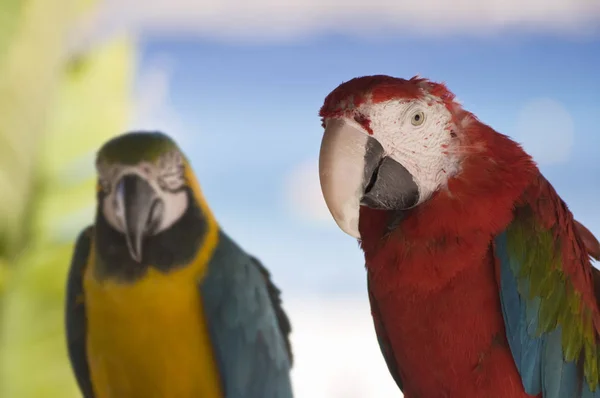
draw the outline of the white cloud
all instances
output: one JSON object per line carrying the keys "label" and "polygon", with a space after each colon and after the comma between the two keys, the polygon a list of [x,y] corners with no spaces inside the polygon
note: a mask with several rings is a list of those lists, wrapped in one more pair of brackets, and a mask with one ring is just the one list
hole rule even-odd
{"label": "white cloud", "polygon": [[333,226],[334,221],[329,211],[322,195],[319,179],[318,164],[318,159],[310,159],[296,166],[286,177],[284,183],[284,188],[285,202],[289,209],[291,214],[303,220],[321,223]]}
{"label": "white cloud", "polygon": [[391,377],[379,348],[373,326],[368,299],[364,298],[314,299],[291,300],[285,299],[284,306],[291,318],[293,331],[292,338],[295,361],[292,374],[296,398],[361,398],[384,397],[401,397],[402,394]]}
{"label": "white cloud", "polygon": [[515,139],[521,143],[526,151],[541,165],[566,162],[571,156],[574,138],[574,123],[570,114],[561,103],[549,98],[538,98],[530,101],[524,105],[519,113],[515,135]]}
{"label": "white cloud", "polygon": [[260,40],[277,41],[290,39],[322,32],[341,33],[356,35],[377,34],[387,37],[407,31],[428,35],[455,33],[469,33],[480,36],[518,29],[580,34],[597,30],[600,19],[600,2],[593,0],[492,0],[488,1],[472,0],[445,1],[441,0],[400,0],[396,1],[380,0],[290,0],[286,1],[260,0],[243,1],[239,0],[104,0],[93,13],[80,24],[76,37],[82,43],[86,43],[123,29],[165,33],[193,33],[228,40],[245,41]]}
{"label": "white cloud", "polygon": [[139,73],[135,89],[133,101],[133,114],[128,126],[128,130],[159,130],[175,139],[179,145],[184,146],[185,135],[185,129],[177,113],[172,107],[170,103],[170,81],[173,62],[171,59],[166,57],[157,57],[149,62],[147,66]]}

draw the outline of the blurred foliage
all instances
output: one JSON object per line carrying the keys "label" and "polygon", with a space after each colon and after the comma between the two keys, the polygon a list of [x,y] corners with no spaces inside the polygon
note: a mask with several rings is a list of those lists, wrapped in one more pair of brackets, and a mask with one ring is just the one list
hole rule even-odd
{"label": "blurred foliage", "polygon": [[[76,56],[67,53],[67,36],[76,19],[91,3],[87,0],[0,0],[0,191],[2,198],[0,202],[0,398],[27,398],[80,397],[67,358],[64,331],[64,299],[66,274],[73,248],[73,239],[82,228],[92,222],[95,191],[94,152],[103,141],[123,130],[129,113],[134,51],[130,42],[124,38],[105,44]],[[2,21],[9,21],[7,35]]]}
{"label": "blurred foliage", "polygon": [[0,7],[0,63],[1,63],[18,24],[21,18],[21,12],[23,8],[24,0],[3,0],[2,4]]}
{"label": "blurred foliage", "polygon": [[21,0],[22,8],[18,7],[14,8],[17,25],[0,64],[0,189],[3,197],[0,207],[0,252],[5,257],[12,257],[23,247],[27,228],[24,218],[27,212],[33,186],[36,157],[40,147],[38,138],[43,134],[50,106],[53,101],[65,59],[65,39],[73,16],[71,10],[75,0]]}

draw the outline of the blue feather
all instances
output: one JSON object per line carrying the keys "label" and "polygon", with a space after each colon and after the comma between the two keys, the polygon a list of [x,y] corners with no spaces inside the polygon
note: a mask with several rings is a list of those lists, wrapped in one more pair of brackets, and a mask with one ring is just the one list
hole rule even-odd
{"label": "blue feather", "polygon": [[265,275],[261,271],[259,263],[248,255],[221,231],[219,244],[208,266],[208,270],[200,286],[205,312],[226,398],[293,398],[290,376],[291,354],[286,348],[286,339],[279,325],[276,310],[270,297]]}
{"label": "blue feather", "polygon": [[598,388],[593,392],[591,392],[590,388],[588,384],[589,383],[583,383],[582,389],[583,387],[583,393],[582,398],[600,398],[600,387]]}
{"label": "blue feather", "polygon": [[[501,264],[501,292],[500,296],[508,341],[518,370],[521,375],[525,391],[532,396],[541,393],[541,380],[540,365],[542,342],[540,338],[534,337],[534,333],[537,325],[537,314],[532,311],[528,313],[526,303],[518,292],[518,282],[512,268],[519,265],[512,264],[508,254],[506,232],[496,238],[497,255]],[[532,305],[532,309],[537,307]]]}
{"label": "blue feather", "polygon": [[542,370],[544,398],[563,398],[576,397],[578,387],[580,383],[578,379],[578,370],[575,362],[565,362],[563,357],[562,342],[561,343],[562,330],[558,328],[553,331],[546,334],[544,341],[543,364]]}
{"label": "blue feather", "polygon": [[508,256],[506,231],[495,238],[496,254],[500,263],[500,297],[508,342],[525,390],[529,395],[537,395],[543,392],[543,398],[600,398],[600,387],[593,394],[576,362],[565,362],[562,345],[562,330],[560,326],[552,331],[538,335],[540,307],[540,297],[530,298],[529,285],[527,280],[519,281],[518,275],[521,266]]}

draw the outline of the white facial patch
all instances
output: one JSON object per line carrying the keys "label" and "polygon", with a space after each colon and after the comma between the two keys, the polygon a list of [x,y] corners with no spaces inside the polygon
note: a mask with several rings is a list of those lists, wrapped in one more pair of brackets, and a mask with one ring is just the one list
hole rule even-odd
{"label": "white facial patch", "polygon": [[183,216],[189,205],[186,191],[181,189],[185,182],[182,165],[177,159],[171,158],[165,162],[163,158],[157,164],[142,162],[133,166],[121,165],[108,166],[99,164],[100,183],[106,196],[103,202],[102,211],[108,223],[120,232],[125,232],[123,222],[122,208],[117,202],[117,185],[124,175],[137,175],[148,183],[156,193],[157,198],[161,200],[163,204],[161,222],[154,232],[158,233],[168,228]]}
{"label": "white facial patch", "polygon": [[365,104],[361,107],[360,111],[369,118],[373,135],[383,147],[386,155],[392,158],[404,166],[411,174],[419,189],[420,196],[418,204],[428,199],[437,190],[446,186],[448,179],[459,171],[460,159],[456,150],[459,144],[452,118],[452,114],[438,98],[431,96],[427,96],[420,100],[392,100],[376,104]]}

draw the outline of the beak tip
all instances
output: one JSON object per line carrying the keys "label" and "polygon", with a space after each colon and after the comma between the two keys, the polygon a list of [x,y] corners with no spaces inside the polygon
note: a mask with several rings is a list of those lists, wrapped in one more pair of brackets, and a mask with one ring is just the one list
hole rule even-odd
{"label": "beak tip", "polygon": [[358,218],[354,217],[350,218],[347,218],[341,215],[336,215],[332,213],[333,217],[337,224],[340,229],[347,234],[357,239],[360,239],[360,233],[358,227],[359,223],[358,222]]}
{"label": "beak tip", "polygon": [[142,258],[141,257],[141,253],[136,252],[132,250],[129,250],[129,253],[132,259],[133,260],[138,263],[141,263]]}
{"label": "beak tip", "polygon": [[[132,239],[132,237],[128,234],[127,233],[126,238],[127,246],[130,256],[135,262],[140,263],[141,263],[142,259],[141,246],[141,242],[138,242],[138,239]],[[133,245],[134,240],[136,242],[135,246],[138,248],[134,248],[134,243]]]}
{"label": "beak tip", "polygon": [[352,237],[356,239],[361,239],[361,237],[360,233],[357,228],[350,228],[343,231],[345,232]]}

